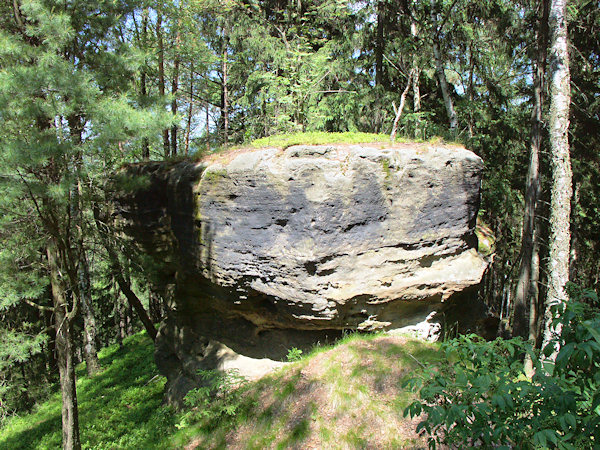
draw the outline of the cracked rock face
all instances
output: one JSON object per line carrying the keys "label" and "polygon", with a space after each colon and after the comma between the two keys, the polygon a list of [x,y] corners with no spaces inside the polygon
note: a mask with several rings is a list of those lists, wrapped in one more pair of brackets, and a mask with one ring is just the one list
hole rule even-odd
{"label": "cracked rock face", "polygon": [[157,363],[168,378],[174,398],[193,384],[195,371],[209,364],[217,367],[224,362],[213,360],[214,341],[248,357],[281,359],[290,347],[301,347],[336,337],[343,330],[388,329],[416,325],[458,293],[480,282],[486,264],[476,251],[475,225],[480,196],[481,158],[461,147],[425,144],[368,144],[360,145],[294,146],[284,150],[270,148],[250,151],[237,151],[199,163],[150,163],[128,167],[128,174],[148,177],[146,187],[131,194],[122,194],[115,202],[122,229],[164,267],[164,274],[175,286],[173,309],[161,328],[157,346]]}

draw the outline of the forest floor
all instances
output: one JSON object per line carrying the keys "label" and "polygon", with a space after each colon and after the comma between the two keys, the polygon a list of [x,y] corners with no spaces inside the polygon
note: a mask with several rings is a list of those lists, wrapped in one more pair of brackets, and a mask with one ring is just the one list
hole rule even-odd
{"label": "forest floor", "polygon": [[[400,336],[384,334],[367,335],[351,334],[333,346],[318,347],[298,360],[257,381],[243,383],[232,396],[218,396],[213,402],[200,401],[186,412],[177,412],[162,404],[162,393],[166,379],[158,374],[152,355],[153,345],[143,333],[126,339],[123,349],[116,345],[103,350],[100,355],[103,371],[92,378],[86,376],[84,367],[79,367],[77,383],[82,447],[95,449],[214,448],[427,448],[426,439],[414,432],[419,420],[403,418],[403,410],[414,397],[413,393],[403,388],[404,381],[420,373],[422,365],[435,364],[439,359],[438,346]],[[0,431],[0,449],[52,449],[61,447],[60,396],[58,392],[30,414],[10,419]]]}

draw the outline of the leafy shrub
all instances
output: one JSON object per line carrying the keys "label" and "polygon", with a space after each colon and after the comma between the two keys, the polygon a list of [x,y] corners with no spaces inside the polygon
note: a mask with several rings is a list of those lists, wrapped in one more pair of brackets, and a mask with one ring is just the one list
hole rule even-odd
{"label": "leafy shrub", "polygon": [[[413,417],[426,414],[417,427],[429,433],[429,446],[434,449],[437,445],[513,448],[556,447],[565,449],[600,448],[600,313],[588,303],[597,303],[598,299],[594,292],[570,287],[572,301],[554,307],[554,325],[562,324],[562,333],[544,349],[544,354],[549,355],[558,343],[561,347],[554,365],[549,364],[527,343],[520,339],[486,341],[475,335],[462,336],[441,345],[448,361],[438,369],[427,369],[423,376],[409,381],[413,388],[419,389],[420,398],[407,407],[403,414]],[[527,354],[531,357],[535,373],[530,379],[523,370],[523,357]]]}
{"label": "leafy shrub", "polygon": [[187,427],[190,422],[204,418],[216,422],[223,417],[234,416],[242,403],[243,394],[248,381],[234,370],[230,370],[224,372],[216,370],[201,370],[198,372],[204,383],[204,385],[188,392],[184,399],[185,404],[192,409],[183,416],[177,427],[182,428]]}
{"label": "leafy shrub", "polygon": [[302,350],[295,347],[292,347],[292,348],[288,350],[287,359],[288,361],[292,362],[300,360],[302,356]]}

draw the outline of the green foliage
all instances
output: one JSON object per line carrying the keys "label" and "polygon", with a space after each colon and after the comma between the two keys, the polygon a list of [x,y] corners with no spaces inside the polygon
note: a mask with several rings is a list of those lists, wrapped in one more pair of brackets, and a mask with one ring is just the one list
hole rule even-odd
{"label": "green foliage", "polygon": [[187,393],[184,399],[185,404],[191,409],[182,416],[176,427],[180,429],[184,429],[199,421],[205,421],[216,427],[221,421],[229,419],[236,415],[244,403],[244,394],[248,389],[248,383],[245,377],[239,375],[235,369],[223,372],[218,370],[201,370],[197,372],[203,381],[203,386],[193,389]]}
{"label": "green foliage", "polygon": [[316,132],[308,132],[304,133],[300,133],[277,135],[254,140],[251,145],[256,148],[267,147],[273,147],[286,148],[295,145],[305,145],[342,144],[355,144],[360,143],[389,142],[389,136],[380,134],[353,132],[336,133]]}
{"label": "green foliage", "polygon": [[[420,398],[405,409],[404,414],[413,417],[426,414],[417,428],[428,432],[430,447],[434,448],[438,445],[530,448],[551,447],[570,449],[586,448],[596,445],[595,440],[600,434],[600,312],[581,301],[585,299],[596,304],[598,299],[595,292],[571,289],[572,301],[556,306],[554,324],[563,326],[563,333],[544,350],[549,355],[556,344],[561,344],[554,367],[533,351],[530,344],[520,339],[485,341],[474,335],[462,336],[441,345],[448,361],[438,369],[427,369],[422,377],[410,380],[410,386],[419,389]],[[534,375],[529,379],[524,372],[523,359],[526,354],[533,361]]]}
{"label": "green foliage", "polygon": [[292,362],[300,360],[302,357],[302,350],[295,347],[292,347],[292,348],[288,350],[287,359],[288,361]]}
{"label": "green foliage", "polygon": [[[233,372],[203,371],[204,387],[191,391],[187,398],[188,408],[187,412],[177,412],[162,404],[162,394],[166,380],[158,375],[153,359],[153,343],[142,333],[125,339],[123,348],[113,345],[102,350],[99,357],[104,371],[92,378],[87,377],[83,366],[77,368],[82,448],[157,449],[186,447],[190,441],[200,439],[202,448],[222,448],[228,435],[243,426],[253,430],[247,446],[258,447],[300,445],[316,433],[322,433],[325,447],[340,443],[351,445],[360,441],[369,441],[370,434],[379,431],[363,424],[352,433],[340,437],[336,430],[339,423],[366,417],[370,414],[395,418],[413,396],[402,390],[382,404],[378,388],[390,385],[397,373],[406,374],[421,370],[420,364],[439,364],[437,345],[414,341],[391,341],[382,334],[349,334],[334,346],[320,346],[299,362],[255,382],[246,382]],[[61,446],[60,396],[55,385],[54,394],[31,413],[9,418],[0,428],[0,449],[53,449]],[[333,420],[321,411],[331,406],[330,401],[338,403],[340,416]],[[310,363],[322,368],[307,380],[304,370]],[[330,397],[311,397],[319,385]],[[386,433],[391,437],[397,437],[396,429],[388,427]],[[311,400],[299,411],[295,410],[308,396]],[[400,439],[395,447],[412,446]]]}
{"label": "green foliage", "polygon": [[[168,443],[167,437],[176,431],[175,427],[176,415],[171,409],[162,405],[162,395],[166,379],[158,375],[153,359],[154,344],[143,332],[125,339],[123,349],[116,344],[100,351],[100,361],[105,370],[92,378],[87,377],[82,366],[77,369],[77,382],[82,448],[118,448],[127,449],[165,448]],[[0,430],[0,448],[15,449],[48,449],[61,447],[61,404],[60,393],[56,393],[47,401],[39,405],[32,414],[9,418]]]}

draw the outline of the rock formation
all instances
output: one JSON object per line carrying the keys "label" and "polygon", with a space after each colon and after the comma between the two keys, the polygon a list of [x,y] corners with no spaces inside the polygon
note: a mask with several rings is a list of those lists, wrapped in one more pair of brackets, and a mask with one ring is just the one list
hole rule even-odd
{"label": "rock formation", "polygon": [[199,162],[151,163],[129,166],[126,175],[144,175],[145,185],[133,192],[117,194],[115,212],[122,229],[161,265],[162,278],[176,287],[171,312],[160,328],[156,352],[158,368],[169,377],[168,398],[177,399],[198,381],[197,369],[213,367],[246,367],[243,357],[282,359],[291,347],[301,348],[336,337],[344,330],[373,330],[415,326],[441,310],[451,297],[480,282],[486,264],[478,254],[474,231],[480,196],[481,158],[459,146],[424,144],[380,144],[295,146],[284,149],[237,150]]}

